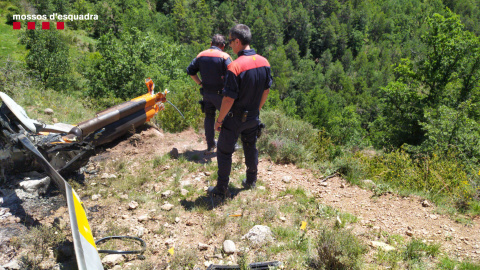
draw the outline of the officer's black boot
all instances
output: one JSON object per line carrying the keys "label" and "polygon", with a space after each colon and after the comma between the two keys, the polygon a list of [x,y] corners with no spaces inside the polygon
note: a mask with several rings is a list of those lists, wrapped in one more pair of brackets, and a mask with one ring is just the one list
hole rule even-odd
{"label": "officer's black boot", "polygon": [[228,188],[221,188],[217,186],[211,186],[207,188],[207,193],[212,196],[219,196],[224,198],[229,196],[229,193]]}
{"label": "officer's black boot", "polygon": [[242,186],[246,189],[255,189],[256,187],[256,182],[252,182],[252,183],[249,182],[245,179],[243,179],[242,182]]}

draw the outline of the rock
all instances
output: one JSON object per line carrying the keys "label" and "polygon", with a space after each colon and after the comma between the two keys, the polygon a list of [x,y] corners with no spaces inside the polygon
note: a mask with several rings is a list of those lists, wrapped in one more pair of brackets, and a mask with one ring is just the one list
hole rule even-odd
{"label": "rock", "polygon": [[175,159],[178,159],[179,155],[178,149],[177,148],[173,148],[170,152],[170,156]]}
{"label": "rock", "polygon": [[99,194],[95,194],[91,196],[91,200],[94,201],[96,201],[100,199],[101,197],[101,195]]}
{"label": "rock", "polygon": [[156,191],[156,193],[161,191],[162,189],[162,185],[158,184],[154,184],[153,189],[155,193]]}
{"label": "rock", "polygon": [[283,223],[284,222],[286,221],[286,217],[282,217],[284,216],[280,217],[280,219]]}
{"label": "rock", "polygon": [[15,270],[23,269],[20,266],[20,265],[16,259],[13,260],[8,263],[2,266],[4,267],[2,268]]}
{"label": "rock", "polygon": [[422,202],[422,206],[425,207],[431,207],[432,205],[429,201],[425,200],[423,201]]}
{"label": "rock", "polygon": [[259,190],[263,190],[263,191],[267,189],[263,186],[258,186],[257,189]]}
{"label": "rock", "polygon": [[360,181],[366,186],[371,188],[375,188],[376,186],[376,184],[374,183],[375,182],[369,179],[364,180]]}
{"label": "rock", "polygon": [[383,250],[388,252],[389,251],[395,250],[395,248],[394,247],[382,242],[376,241],[372,241],[371,240],[370,245],[375,248],[379,248],[383,249]]}
{"label": "rock", "polygon": [[57,227],[58,229],[63,230],[67,227],[67,222],[62,218],[64,217],[56,217],[55,219],[54,217],[53,225]]}
{"label": "rock", "polygon": [[147,215],[142,215],[137,218],[139,220],[137,221],[143,222],[149,220],[149,216],[146,214]]}
{"label": "rock", "polygon": [[406,235],[411,237],[412,235],[413,237],[413,232],[410,230],[408,230],[404,233],[406,233]]}
{"label": "rock", "polygon": [[178,217],[175,218],[175,223],[179,223],[180,222],[180,218]]}
{"label": "rock", "polygon": [[49,108],[46,108],[44,111],[45,114],[49,115],[53,115],[54,112],[53,109]]}
{"label": "rock", "polygon": [[129,204],[129,210],[133,210],[137,208],[139,204],[135,201],[131,201]]}
{"label": "rock", "polygon": [[112,267],[124,261],[124,256],[120,254],[109,254],[102,259],[102,263],[107,266]]}
{"label": "rock", "polygon": [[103,173],[101,177],[101,179],[115,179],[118,177],[114,174]]}
{"label": "rock", "polygon": [[204,264],[204,266],[208,268],[209,266],[213,264],[211,261],[205,261]]}
{"label": "rock", "polygon": [[128,194],[122,194],[118,196],[122,199],[128,199],[129,198]]}
{"label": "rock", "polygon": [[168,190],[164,192],[160,195],[165,198],[166,198],[170,197],[175,193],[171,190]]}
{"label": "rock", "polygon": [[234,242],[230,240],[225,240],[223,243],[223,249],[226,254],[232,254],[236,252],[236,247]]}
{"label": "rock", "polygon": [[54,123],[58,123],[58,119],[57,118],[53,118],[52,121]]}
{"label": "rock", "polygon": [[340,186],[340,188],[345,188],[346,187],[344,183],[341,183]]}
{"label": "rock", "polygon": [[119,265],[115,265],[112,269],[113,270],[121,270],[122,268],[123,267]]}
{"label": "rock", "polygon": [[292,179],[292,177],[288,175],[286,177],[285,175],[282,179],[283,182],[286,183],[290,183]]}
{"label": "rock", "polygon": [[140,226],[137,226],[136,228],[137,232],[137,234],[136,232],[137,237],[141,237],[143,236],[145,232],[145,228]]}
{"label": "rock", "polygon": [[204,173],[205,176],[210,176],[211,174],[212,173],[207,171],[205,172]]}
{"label": "rock", "polygon": [[188,194],[188,190],[182,188],[181,191],[180,190],[182,196],[186,196]]}
{"label": "rock", "polygon": [[167,203],[163,205],[162,204],[161,209],[162,209],[166,211],[171,211],[169,210],[173,209],[174,205],[170,204],[171,203]]}
{"label": "rock", "polygon": [[259,245],[265,243],[265,242],[269,242],[274,240],[272,232],[268,226],[259,225],[255,225],[249,232],[242,237],[242,241],[243,239],[247,239],[250,241],[255,245]]}
{"label": "rock", "polygon": [[434,220],[436,220],[438,217],[436,215],[432,214],[431,216],[430,214],[430,218]]}
{"label": "rock", "polygon": [[13,216],[9,216],[7,220],[8,220],[8,222],[12,224],[17,223],[18,223],[22,220],[18,217]]}
{"label": "rock", "polygon": [[25,192],[32,193],[45,194],[46,191],[51,181],[49,176],[40,179],[30,180],[30,178],[24,178],[27,180],[21,182],[20,185]]}
{"label": "rock", "polygon": [[184,180],[186,181],[180,181],[180,185],[183,186],[181,187],[191,185],[191,182],[188,180]]}
{"label": "rock", "polygon": [[202,243],[198,243],[198,248],[200,251],[207,250],[208,250],[209,246],[206,244]]}

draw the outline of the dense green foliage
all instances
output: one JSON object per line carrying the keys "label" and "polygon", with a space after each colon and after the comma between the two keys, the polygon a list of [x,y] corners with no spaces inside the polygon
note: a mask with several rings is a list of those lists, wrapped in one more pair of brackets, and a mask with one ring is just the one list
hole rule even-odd
{"label": "dense green foliage", "polygon": [[[67,31],[24,31],[22,42],[27,48],[26,67],[47,89],[74,94],[94,103],[94,108],[103,108],[145,93],[144,78],[151,77],[157,85],[156,91],[170,90],[169,98],[186,115],[184,121],[170,105],[156,118],[157,124],[170,131],[178,131],[190,126],[197,127],[202,117],[196,102],[200,97],[194,84],[184,70],[198,52],[208,47],[210,38],[215,33],[228,34],[228,29],[237,23],[250,25],[253,35],[252,48],[269,59],[274,77],[274,82],[263,119],[268,125],[266,136],[259,142],[260,148],[278,162],[310,162],[331,173],[335,171],[356,177],[365,176],[401,188],[406,179],[409,188],[436,196],[440,194],[461,194],[462,205],[474,207],[479,196],[480,120],[479,100],[480,58],[480,4],[479,0],[463,1],[439,0],[360,1],[356,0],[255,0],[251,1],[135,0],[51,0],[41,1],[32,0],[19,2],[0,1],[0,9],[9,24],[11,13],[66,14],[97,14],[100,20],[67,22]],[[369,159],[354,153],[366,147],[373,147],[386,153]],[[402,163],[392,168],[391,161]]]}

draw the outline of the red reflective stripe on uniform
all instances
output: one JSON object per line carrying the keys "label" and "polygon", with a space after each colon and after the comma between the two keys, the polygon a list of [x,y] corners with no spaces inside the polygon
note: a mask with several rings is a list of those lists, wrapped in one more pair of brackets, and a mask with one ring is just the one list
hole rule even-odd
{"label": "red reflective stripe on uniform", "polygon": [[203,51],[198,54],[197,57],[197,58],[202,57],[217,57],[225,59],[227,59],[230,57],[227,53],[214,49],[210,49]]}
{"label": "red reflective stripe on uniform", "polygon": [[248,70],[263,67],[270,67],[269,63],[267,59],[259,55],[246,56],[244,55],[238,58],[234,61],[228,66],[228,70],[232,72],[237,76],[241,73]]}

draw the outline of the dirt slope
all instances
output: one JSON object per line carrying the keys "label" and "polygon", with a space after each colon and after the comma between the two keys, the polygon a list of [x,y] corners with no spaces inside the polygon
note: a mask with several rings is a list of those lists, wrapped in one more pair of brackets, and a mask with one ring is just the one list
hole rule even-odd
{"label": "dirt slope", "polygon": [[[284,190],[288,187],[302,186],[305,190],[309,191],[322,203],[333,207],[341,211],[350,213],[358,217],[359,221],[354,226],[354,231],[359,235],[364,235],[372,231],[384,231],[388,233],[418,238],[441,244],[441,249],[453,257],[468,258],[474,261],[479,261],[480,255],[480,219],[475,219],[471,224],[467,225],[456,222],[446,215],[435,214],[435,205],[424,207],[422,204],[423,200],[418,197],[401,197],[397,195],[386,195],[375,197],[372,191],[353,186],[341,178],[335,177],[323,182],[309,170],[297,168],[293,165],[279,165],[273,163],[266,158],[262,158],[259,163],[259,177],[274,194]],[[184,153],[201,155],[206,146],[203,136],[190,130],[177,134],[172,134],[160,132],[154,129],[149,129],[141,133],[141,144],[136,146],[127,141],[123,141],[109,151],[118,155],[134,152],[138,155],[164,154],[169,152],[174,148],[178,149],[180,154]],[[286,176],[290,176],[291,180],[288,184],[283,180]],[[209,161],[216,162],[216,158],[214,155]]]}
{"label": "dirt slope", "polygon": [[[172,221],[172,216],[159,210],[160,205],[146,201],[139,209],[129,210],[130,198],[125,194],[116,193],[115,188],[106,186],[99,189],[108,190],[108,195],[94,200],[88,190],[94,185],[98,185],[105,173],[115,174],[115,168],[109,167],[98,168],[97,164],[110,162],[123,159],[129,166],[141,168],[143,161],[168,153],[174,148],[178,149],[179,155],[183,155],[201,164],[216,163],[216,155],[204,156],[203,152],[206,148],[204,137],[191,130],[176,134],[165,133],[154,128],[146,128],[137,134],[123,139],[111,145],[92,158],[90,163],[85,170],[98,170],[96,175],[85,174],[83,181],[86,185],[77,187],[77,192],[82,198],[87,209],[90,209],[89,218],[92,229],[97,236],[106,235],[112,223],[127,229],[128,235],[141,235],[151,250],[148,260],[161,264],[169,260],[167,251],[170,246],[198,248],[198,243],[204,243],[210,246],[202,260],[210,260],[206,254],[215,254],[214,247],[221,247],[225,235],[219,234],[214,237],[207,237],[204,224],[210,219],[209,214],[196,211],[187,211],[188,203],[180,202],[184,209],[176,210],[180,215]],[[259,176],[272,198],[288,188],[301,187],[323,204],[358,217],[359,221],[351,224],[354,233],[367,242],[374,240],[372,236],[382,232],[423,239],[427,241],[441,244],[441,249],[453,258],[468,259],[477,263],[480,258],[480,223],[478,218],[468,225],[455,222],[449,216],[436,214],[434,205],[426,206],[422,205],[422,199],[415,197],[401,197],[391,194],[375,197],[372,191],[348,184],[345,180],[335,177],[322,182],[314,172],[291,165],[281,165],[275,164],[263,157],[259,164]],[[51,224],[55,218],[59,217],[68,222],[66,206],[58,206],[59,195],[41,199],[50,212],[35,210],[31,202],[24,208],[29,221],[22,217],[23,222],[13,221],[0,223],[0,238],[9,239],[15,232],[5,236],[6,232],[15,231],[25,231],[28,227],[39,223]],[[196,190],[202,190],[210,183],[206,180],[208,173],[202,170],[185,176],[181,181],[186,181]],[[0,258],[0,266],[17,257],[21,254],[8,245],[8,241],[3,241],[2,254]],[[144,184],[146,193],[160,193],[164,191],[164,187],[148,182]],[[211,210],[214,214],[225,215],[228,210],[224,205]],[[249,201],[250,192],[242,192],[238,194],[243,201]],[[139,263],[132,257],[130,262],[124,264],[125,269]],[[235,232],[235,228],[223,228],[224,233]],[[167,170],[173,168],[161,168]],[[238,155],[233,156],[238,159]]]}

